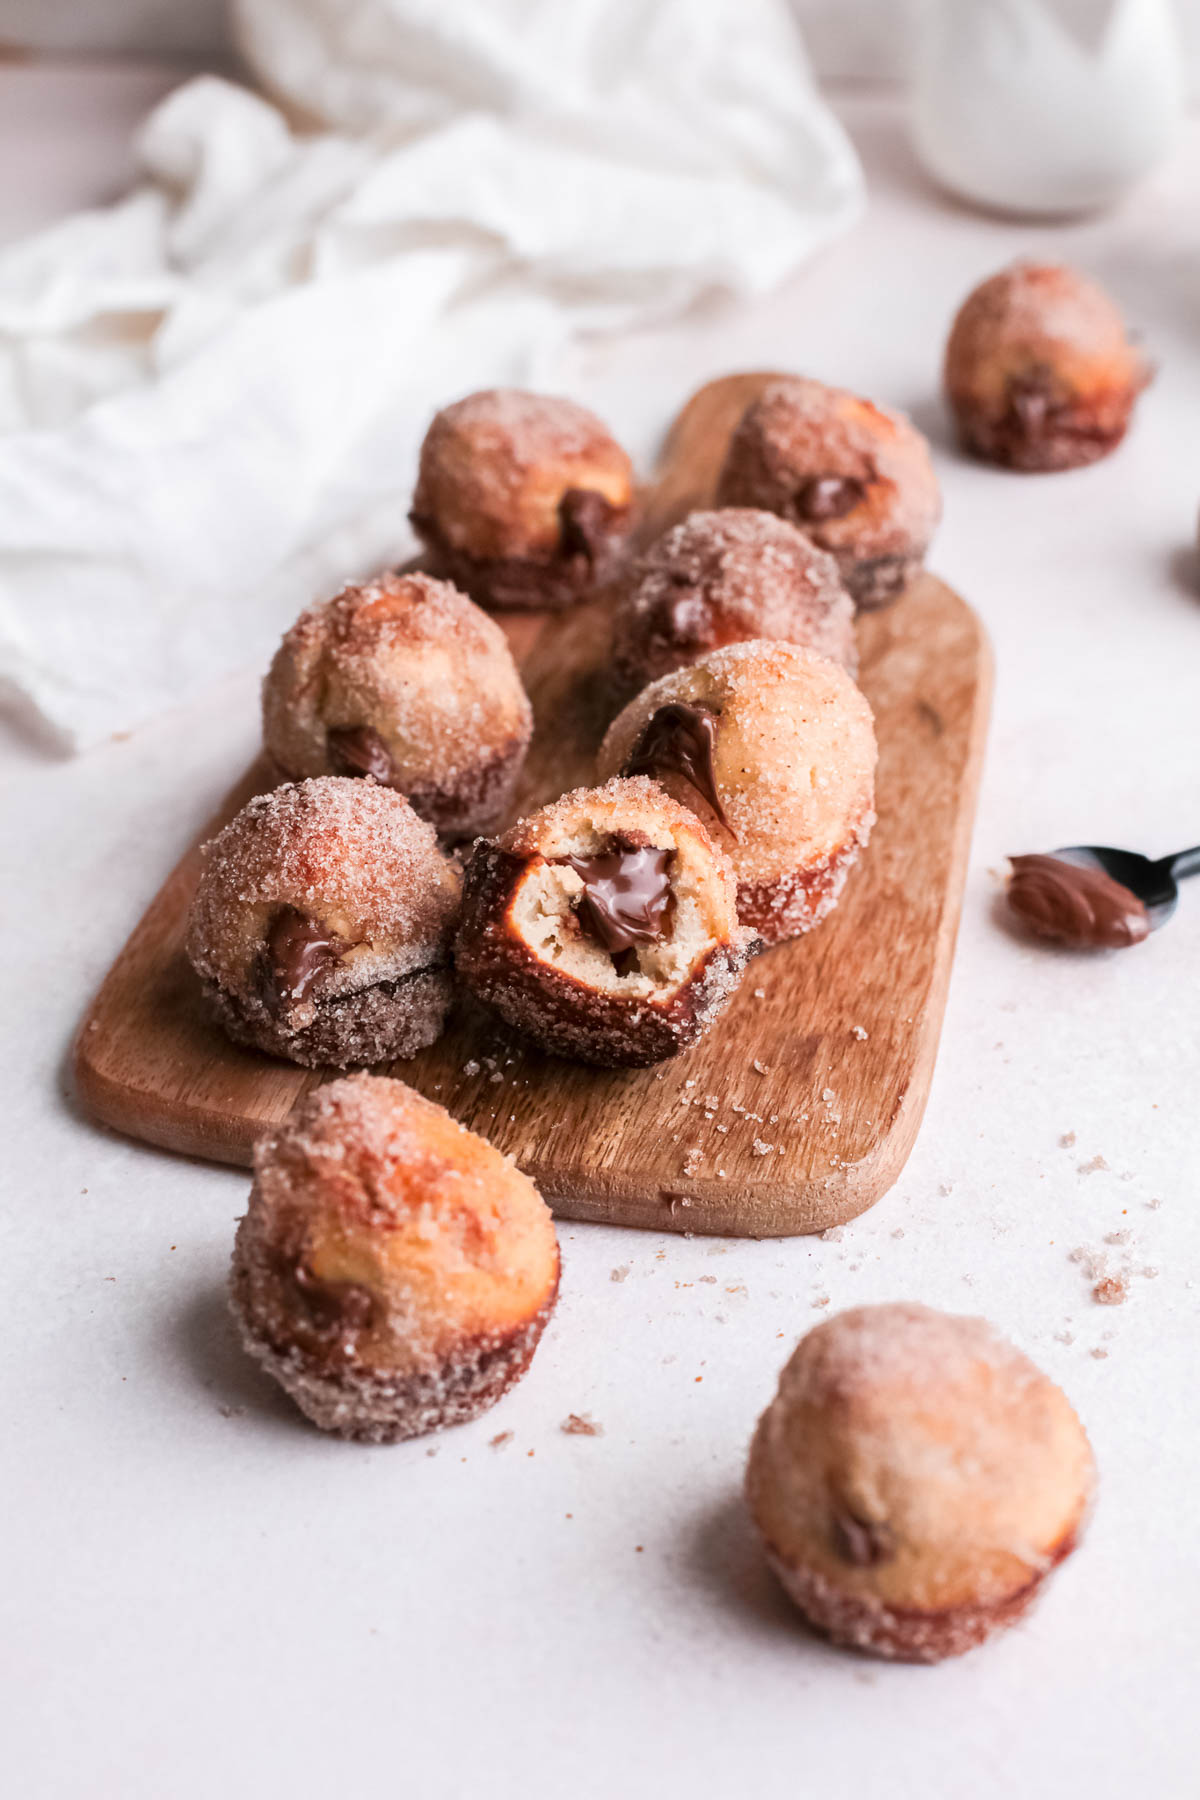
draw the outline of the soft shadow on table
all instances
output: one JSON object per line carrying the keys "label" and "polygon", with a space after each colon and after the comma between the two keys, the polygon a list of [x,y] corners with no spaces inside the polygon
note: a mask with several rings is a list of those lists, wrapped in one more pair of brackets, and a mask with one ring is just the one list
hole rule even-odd
{"label": "soft shadow on table", "polygon": [[899,398],[896,403],[900,411],[906,414],[912,423],[926,438],[939,455],[959,461],[972,461],[960,447],[947,410],[938,390],[938,379],[933,377],[929,391],[924,390],[908,399]]}
{"label": "soft shadow on table", "polygon": [[241,1347],[224,1288],[207,1288],[197,1289],[173,1322],[171,1348],[183,1372],[210,1396],[216,1409],[229,1418],[247,1417],[288,1434],[312,1435],[314,1430],[278,1386],[248,1357]]}
{"label": "soft shadow on table", "polygon": [[1194,543],[1175,546],[1168,554],[1167,563],[1168,574],[1172,583],[1185,597],[1194,602],[1200,601],[1200,551]]}
{"label": "soft shadow on table", "polygon": [[734,1491],[699,1515],[687,1539],[684,1552],[685,1575],[712,1604],[737,1617],[746,1631],[767,1638],[814,1664],[846,1656],[812,1632],[771,1573],[741,1493]]}

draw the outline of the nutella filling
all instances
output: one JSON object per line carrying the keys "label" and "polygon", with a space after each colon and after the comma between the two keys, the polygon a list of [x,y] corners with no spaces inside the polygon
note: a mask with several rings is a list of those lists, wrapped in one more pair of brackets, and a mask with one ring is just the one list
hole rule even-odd
{"label": "nutella filling", "polygon": [[296,1260],[290,1272],[292,1284],[313,1327],[323,1333],[368,1329],[372,1323],[374,1315],[374,1298],[367,1288],[353,1281],[330,1281],[315,1275],[304,1260]]}
{"label": "nutella filling", "polygon": [[811,477],[798,490],[795,503],[798,516],[804,520],[815,523],[830,521],[843,517],[861,503],[866,491],[866,484],[857,478],[834,476]]}
{"label": "nutella filling", "polygon": [[615,510],[605,496],[593,490],[569,488],[564,493],[558,507],[561,551],[565,557],[584,556],[590,563],[597,560],[610,535]]}
{"label": "nutella filling", "polygon": [[846,1510],[837,1510],[833,1516],[833,1541],[838,1555],[856,1567],[870,1567],[889,1560],[895,1555],[894,1535],[886,1523],[862,1520]]}
{"label": "nutella filling", "polygon": [[1025,376],[1009,378],[1007,391],[1010,419],[1020,433],[1030,439],[1036,439],[1043,434],[1055,403],[1052,383],[1047,373],[1033,372]]}
{"label": "nutella filling", "polygon": [[260,963],[260,984],[265,1002],[272,1011],[280,1012],[291,1002],[304,1000],[321,977],[339,961],[346,947],[339,938],[295,908],[287,906],[278,913],[270,926]]}
{"label": "nutella filling", "polygon": [[563,859],[585,883],[578,910],[581,923],[615,959],[638,945],[656,943],[664,937],[672,892],[668,871],[674,853],[671,849],[618,847],[610,851],[588,856],[570,856]]}
{"label": "nutella filling", "polygon": [[380,736],[371,726],[333,727],[326,734],[329,758],[337,774],[351,777],[370,776],[385,786],[392,781],[394,772],[390,752]]}
{"label": "nutella filling", "polygon": [[1145,940],[1151,929],[1147,909],[1137,895],[1097,867],[1080,865],[1051,855],[1035,854],[1011,857],[1012,872],[1007,891],[1008,904],[1032,933],[1071,947],[1087,949],[1127,947]]}
{"label": "nutella filling", "polygon": [[658,709],[646,724],[622,770],[625,775],[645,774],[651,776],[666,772],[679,774],[703,797],[722,824],[731,829],[717,790],[713,758],[718,715],[708,707],[672,702]]}

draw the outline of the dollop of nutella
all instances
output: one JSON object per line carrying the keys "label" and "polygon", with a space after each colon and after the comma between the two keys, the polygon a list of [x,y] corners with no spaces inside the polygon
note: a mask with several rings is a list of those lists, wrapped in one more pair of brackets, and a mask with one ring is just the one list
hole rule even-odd
{"label": "dollop of nutella", "polygon": [[658,709],[647,722],[622,770],[625,775],[645,774],[651,776],[667,772],[678,773],[703,797],[722,824],[731,829],[717,790],[714,766],[714,753],[718,716],[711,708],[679,702],[672,702]]}
{"label": "dollop of nutella", "polygon": [[270,926],[260,964],[260,987],[267,1005],[278,1013],[290,1002],[303,1001],[323,975],[339,961],[347,946],[325,927],[289,905],[278,913]]}
{"label": "dollop of nutella", "polygon": [[302,1256],[294,1262],[290,1271],[290,1280],[309,1322],[319,1333],[328,1334],[369,1328],[374,1320],[375,1304],[373,1295],[364,1285],[351,1281],[332,1281],[316,1275]]}
{"label": "dollop of nutella", "polygon": [[866,484],[857,478],[836,476],[811,477],[798,490],[795,503],[798,516],[810,522],[819,523],[843,517],[860,504],[866,493]]}
{"label": "dollop of nutella", "polygon": [[390,752],[378,733],[370,726],[332,727],[327,734],[327,743],[330,760],[337,774],[354,777],[370,776],[386,786],[392,781],[394,772]]}
{"label": "dollop of nutella", "polygon": [[596,561],[611,532],[615,510],[605,496],[593,490],[570,488],[564,492],[558,507],[560,526],[560,548],[564,557],[583,556],[590,562]]}
{"label": "dollop of nutella", "polygon": [[871,1567],[890,1560],[895,1554],[894,1534],[887,1523],[863,1520],[846,1509],[840,1509],[833,1514],[833,1537],[835,1550],[844,1560],[857,1567]]}
{"label": "dollop of nutella", "polygon": [[1008,904],[1032,933],[1071,947],[1087,949],[1127,947],[1145,940],[1151,929],[1146,907],[1136,895],[1100,868],[1075,863],[1052,855],[1030,854],[1010,858],[1012,872],[1007,891]]}
{"label": "dollop of nutella", "polygon": [[674,852],[668,849],[617,847],[610,851],[588,856],[568,856],[565,861],[585,883],[578,908],[581,922],[614,958],[638,945],[659,942],[664,935],[672,893],[669,871]]}

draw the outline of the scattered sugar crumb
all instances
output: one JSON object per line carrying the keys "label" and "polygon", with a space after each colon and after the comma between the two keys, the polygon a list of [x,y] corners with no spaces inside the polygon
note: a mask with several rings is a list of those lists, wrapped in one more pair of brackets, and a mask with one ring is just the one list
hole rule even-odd
{"label": "scattered sugar crumb", "polygon": [[756,1058],[751,1065],[754,1072],[760,1075],[765,1075],[769,1073],[769,1066],[760,1060]]}
{"label": "scattered sugar crumb", "polygon": [[1092,1297],[1095,1302],[1102,1305],[1116,1305],[1124,1303],[1128,1295],[1127,1283],[1122,1276],[1104,1276],[1095,1283],[1092,1289]]}
{"label": "scattered sugar crumb", "polygon": [[904,1228],[898,1227],[891,1232],[892,1239],[902,1239],[905,1235]]}
{"label": "scattered sugar crumb", "polygon": [[1077,1172],[1081,1174],[1088,1174],[1100,1171],[1106,1171],[1110,1168],[1102,1154],[1098,1154],[1087,1162],[1077,1166]]}
{"label": "scattered sugar crumb", "polygon": [[762,1156],[769,1154],[773,1151],[774,1146],[759,1138],[755,1138],[752,1145],[753,1153],[757,1155]]}
{"label": "scattered sugar crumb", "polygon": [[838,1226],[824,1229],[819,1235],[822,1241],[835,1242],[841,1242],[844,1236],[844,1227]]}
{"label": "scattered sugar crumb", "polygon": [[570,1435],[579,1435],[591,1437],[603,1435],[603,1428],[591,1419],[589,1415],[570,1413],[562,1423],[560,1428],[563,1433]]}
{"label": "scattered sugar crumb", "polygon": [[760,999],[765,998],[766,994],[766,989],[762,987],[758,987],[753,990],[753,998]]}
{"label": "scattered sugar crumb", "polygon": [[953,1192],[953,1184],[944,1182],[939,1185],[938,1191],[940,1196],[947,1197]]}
{"label": "scattered sugar crumb", "polygon": [[614,1267],[610,1272],[610,1280],[614,1282],[624,1282],[630,1273],[630,1265],[623,1265],[618,1267]]}
{"label": "scattered sugar crumb", "polygon": [[1066,1149],[1073,1147],[1076,1143],[1076,1134],[1073,1130],[1062,1134],[1058,1140],[1059,1147]]}
{"label": "scattered sugar crumb", "polygon": [[1103,1241],[1109,1245],[1119,1246],[1129,1244],[1134,1234],[1128,1228],[1107,1233]]}
{"label": "scattered sugar crumb", "polygon": [[1151,1265],[1145,1265],[1139,1272],[1143,1278],[1152,1279],[1157,1278],[1160,1272],[1157,1266]]}
{"label": "scattered sugar crumb", "polygon": [[223,1404],[218,1407],[221,1416],[227,1419],[245,1416],[245,1406],[232,1406]]}
{"label": "scattered sugar crumb", "polygon": [[826,1295],[815,1297],[811,1304],[814,1309],[820,1309],[830,1305],[830,1296]]}
{"label": "scattered sugar crumb", "polygon": [[856,1025],[851,1028],[851,1035],[860,1042],[867,1041],[869,1034],[861,1025]]}
{"label": "scattered sugar crumb", "polygon": [[499,1449],[508,1443],[513,1439],[514,1433],[510,1429],[499,1433],[489,1440],[490,1447],[494,1449]]}
{"label": "scattered sugar crumb", "polygon": [[1098,1360],[1107,1358],[1109,1353],[1105,1348],[1096,1347],[1091,1350],[1089,1354],[1093,1358]]}
{"label": "scattered sugar crumb", "polygon": [[1075,1340],[1075,1334],[1069,1330],[1064,1330],[1055,1334],[1055,1341],[1067,1345],[1073,1344]]}
{"label": "scattered sugar crumb", "polygon": [[480,1073],[481,1065],[477,1060],[471,1059],[463,1065],[463,1074],[469,1077],[473,1077]]}

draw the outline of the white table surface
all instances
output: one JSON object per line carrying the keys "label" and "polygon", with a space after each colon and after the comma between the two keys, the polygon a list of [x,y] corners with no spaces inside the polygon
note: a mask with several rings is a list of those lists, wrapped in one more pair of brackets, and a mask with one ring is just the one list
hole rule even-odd
{"label": "white table surface", "polygon": [[[947,502],[933,563],[984,615],[999,658],[994,721],[939,1071],[920,1140],[897,1187],[838,1240],[718,1241],[563,1225],[563,1298],[528,1378],[492,1415],[438,1439],[383,1450],[342,1445],[312,1431],[234,1346],[222,1290],[245,1174],[171,1158],[95,1129],[71,1105],[65,1059],[79,1012],[161,878],[255,748],[254,670],[199,705],[74,761],[51,761],[13,740],[2,746],[6,908],[5,1509],[3,1763],[21,1800],[394,1793],[408,1797],[879,1796],[1193,1795],[1200,1565],[1193,1528],[1200,1437],[1197,1098],[1200,890],[1185,895],[1176,922],[1142,948],[1100,959],[1047,954],[1006,934],[993,911],[1003,854],[1091,838],[1161,852],[1200,839],[1200,609],[1189,550],[1200,489],[1200,265],[1196,221],[1200,135],[1117,215],[1068,228],[997,223],[938,200],[915,171],[894,102],[859,94],[844,105],[871,175],[870,217],[787,290],[753,309],[708,306],[680,325],[581,353],[563,378],[647,458],[662,422],[700,379],[737,366],[793,365],[908,408],[935,442]],[[764,1572],[738,1499],[746,1440],[793,1340],[821,1318],[832,1308],[897,1296],[989,1315],[1067,1388],[1092,1433],[1102,1477],[1093,1529],[1025,1625],[981,1651],[932,1671],[856,1660],[806,1636]],[[1111,284],[1162,366],[1123,451],[1091,471],[1037,480],[987,472],[954,454],[937,401],[938,358],[951,311],[973,281],[1020,252],[1070,256]],[[0,233],[114,191],[127,172],[127,130],[172,77],[159,69],[0,69]],[[1096,1306],[1077,1246],[1131,1271],[1126,1305]],[[594,1440],[561,1433],[569,1412],[590,1413],[604,1428]]]}

